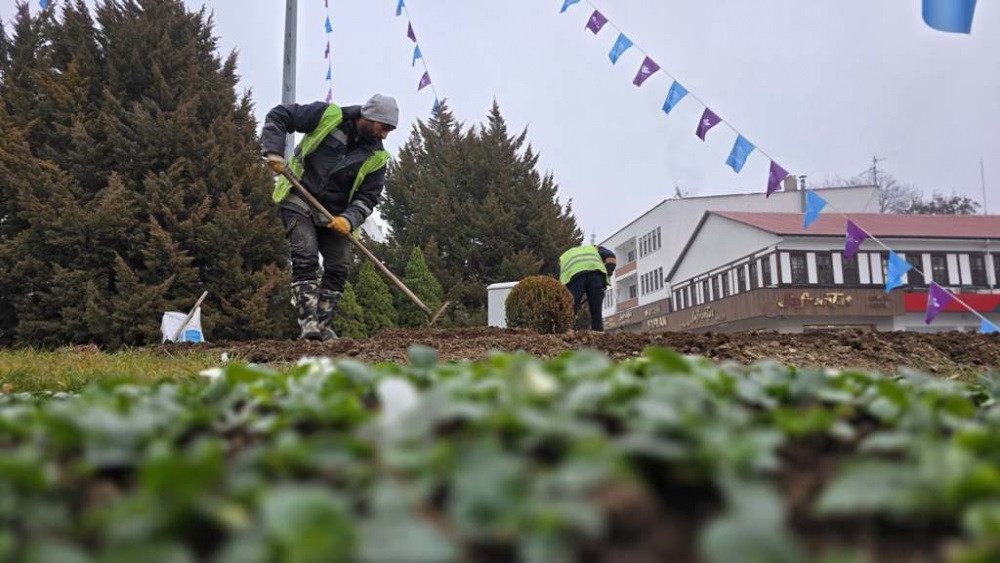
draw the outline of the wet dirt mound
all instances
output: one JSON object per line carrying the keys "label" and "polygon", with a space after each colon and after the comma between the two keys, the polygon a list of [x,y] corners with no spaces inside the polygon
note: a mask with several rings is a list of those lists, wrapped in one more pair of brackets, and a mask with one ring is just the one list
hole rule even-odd
{"label": "wet dirt mound", "polygon": [[[288,341],[256,341],[208,343],[209,347],[250,362],[273,363],[294,361],[304,356],[352,357],[369,363],[406,361],[406,351],[412,344],[436,348],[442,360],[481,360],[492,351],[522,351],[538,357],[554,357],[565,351],[586,348],[598,349],[617,359],[633,358],[649,346],[669,347],[681,353],[704,356],[718,361],[729,360],[746,363],[769,359],[787,364],[873,370],[889,373],[908,367],[941,376],[963,376],[985,372],[1000,367],[1000,339],[995,335],[952,332],[933,334],[902,332],[881,333],[861,332],[790,334],[763,332],[720,334],[663,333],[653,334],[574,332],[557,335],[541,335],[528,330],[479,327],[459,329],[406,329],[386,330],[371,338],[358,340],[342,339],[330,342]],[[187,344],[161,346],[166,351]]]}

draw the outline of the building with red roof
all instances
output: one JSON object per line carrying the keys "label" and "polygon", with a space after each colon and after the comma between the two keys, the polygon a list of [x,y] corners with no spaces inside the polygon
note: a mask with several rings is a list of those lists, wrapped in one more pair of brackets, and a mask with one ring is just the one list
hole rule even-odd
{"label": "building with red roof", "polygon": [[[808,229],[803,227],[803,213],[743,211],[705,211],[665,276],[668,297],[606,317],[606,326],[633,331],[666,330],[715,331],[773,330],[791,332],[856,328],[874,330],[913,330],[920,331],[979,330],[981,319],[966,309],[964,303],[996,324],[1000,324],[1000,215],[951,216],[824,212]],[[929,325],[924,323],[927,289],[932,280],[958,297]],[[913,266],[903,279],[904,285],[886,294],[884,289],[888,256],[890,249]],[[849,261],[843,256],[848,218],[871,235]]]}

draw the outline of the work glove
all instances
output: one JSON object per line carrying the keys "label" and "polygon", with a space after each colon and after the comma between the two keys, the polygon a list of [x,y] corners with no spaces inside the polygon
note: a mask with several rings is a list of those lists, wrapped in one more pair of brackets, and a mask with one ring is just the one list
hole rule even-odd
{"label": "work glove", "polygon": [[283,156],[277,153],[269,153],[265,155],[266,163],[275,174],[283,174],[286,165]]}
{"label": "work glove", "polygon": [[342,216],[335,216],[328,225],[329,228],[345,236],[349,235],[351,231],[351,225],[348,219]]}

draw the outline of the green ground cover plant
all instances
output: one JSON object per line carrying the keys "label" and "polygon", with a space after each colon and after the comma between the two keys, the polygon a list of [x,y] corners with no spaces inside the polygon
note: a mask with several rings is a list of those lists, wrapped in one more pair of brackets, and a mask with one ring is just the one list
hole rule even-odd
{"label": "green ground cover plant", "polygon": [[974,384],[940,380],[905,371],[894,378],[860,371],[808,370],[774,364],[718,364],[654,347],[632,360],[616,362],[597,352],[582,349],[546,362],[523,354],[496,353],[488,361],[440,363],[433,349],[413,347],[407,364],[369,365],[349,359],[311,358],[282,371],[232,362],[195,378],[155,378],[151,384],[104,382],[78,392],[4,393],[0,402],[0,560],[46,561],[309,562],[499,561],[556,562],[646,556],[635,560],[772,561],[868,561],[917,552],[961,562],[994,561],[1000,552],[1000,377],[986,376]]}

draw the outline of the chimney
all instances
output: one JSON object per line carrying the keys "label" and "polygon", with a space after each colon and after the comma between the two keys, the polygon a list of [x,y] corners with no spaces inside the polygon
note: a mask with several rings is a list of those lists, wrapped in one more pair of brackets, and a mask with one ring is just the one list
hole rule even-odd
{"label": "chimney", "polygon": [[783,185],[782,189],[787,192],[794,191],[798,190],[797,178],[792,175],[788,175],[783,181]]}

